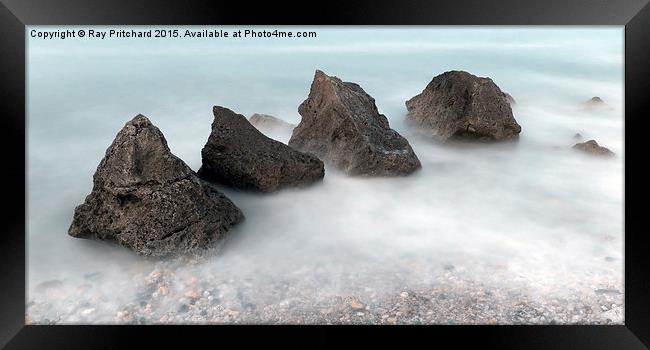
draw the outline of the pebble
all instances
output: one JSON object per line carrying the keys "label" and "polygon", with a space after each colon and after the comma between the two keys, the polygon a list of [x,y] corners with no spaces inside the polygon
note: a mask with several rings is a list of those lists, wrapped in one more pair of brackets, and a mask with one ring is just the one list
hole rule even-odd
{"label": "pebble", "polygon": [[[85,278],[77,284],[52,280],[37,286],[41,288],[57,288],[46,293],[32,294],[27,304],[26,319],[29,324],[54,324],[80,322],[116,323],[221,323],[356,324],[546,324],[623,324],[623,286],[614,280],[602,282],[596,274],[561,291],[550,288],[543,283],[514,278],[505,286],[501,284],[483,285],[463,276],[469,270],[457,265],[454,269],[441,269],[439,264],[432,268],[434,275],[418,282],[405,280],[404,273],[395,274],[392,280],[373,281],[373,274],[344,276],[336,290],[328,289],[320,276],[299,271],[288,275],[286,280],[269,280],[265,288],[246,279],[237,280],[211,275],[184,278],[173,274],[174,270],[161,263],[159,267],[133,277],[134,285],[133,293],[137,298],[128,299],[120,304],[116,294],[104,292],[100,280],[87,287],[89,279]],[[380,287],[367,281],[401,288]],[[84,293],[76,295],[78,289]]]}
{"label": "pebble", "polygon": [[365,309],[365,305],[359,302],[355,301],[351,301],[350,303],[350,307],[354,310],[363,310]]}

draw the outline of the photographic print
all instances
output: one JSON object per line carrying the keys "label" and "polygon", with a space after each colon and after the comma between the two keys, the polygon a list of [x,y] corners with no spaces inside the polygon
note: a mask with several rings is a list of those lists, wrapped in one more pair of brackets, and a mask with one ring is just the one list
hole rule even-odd
{"label": "photographic print", "polygon": [[507,325],[624,324],[624,26],[26,26],[27,281],[26,324],[489,324]]}

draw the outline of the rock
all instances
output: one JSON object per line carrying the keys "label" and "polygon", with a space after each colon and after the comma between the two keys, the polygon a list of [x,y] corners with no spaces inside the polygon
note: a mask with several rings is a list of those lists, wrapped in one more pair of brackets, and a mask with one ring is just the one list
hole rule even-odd
{"label": "rock", "polygon": [[269,115],[263,114],[254,114],[247,119],[253,126],[262,132],[267,131],[275,131],[292,130],[295,126],[294,124],[288,123],[278,118]]}
{"label": "rock", "polygon": [[506,96],[490,78],[481,78],[463,71],[449,71],[434,77],[422,92],[405,102],[408,112],[407,119],[411,124],[424,129],[427,135],[438,141],[444,142],[453,138],[470,138],[486,140],[500,140],[517,138],[522,128],[516,121]]}
{"label": "rock", "polygon": [[353,310],[357,311],[361,310],[365,310],[365,305],[355,300],[351,300],[353,301],[350,301],[350,306]]}
{"label": "rock", "polygon": [[604,102],[600,97],[596,96],[595,96],[590,99],[591,100],[586,101],[587,104],[596,104],[594,105],[604,104]]}
{"label": "rock", "polygon": [[182,253],[195,252],[221,241],[230,227],[244,219],[243,214],[231,201],[208,184],[199,179],[196,175],[183,161],[172,154],[161,131],[142,115],[138,115],[125,125],[106,152],[94,175],[92,192],[86,197],[85,202],[75,209],[73,220],[68,232],[72,237],[108,240],[113,240],[143,256],[164,256]]}
{"label": "rock", "polygon": [[610,157],[615,154],[607,148],[601,146],[594,140],[590,140],[585,142],[574,144],[573,148],[593,155],[604,156]]}
{"label": "rock", "polygon": [[576,133],[574,136],[574,139],[580,140],[584,137],[579,133]]}
{"label": "rock", "polygon": [[516,104],[516,102],[512,95],[506,92],[504,92],[505,96],[507,101],[511,106]]}
{"label": "rock", "polygon": [[606,106],[605,102],[599,97],[595,96],[590,99],[584,102],[583,103],[583,107],[587,108],[588,109],[600,108]]}
{"label": "rock", "polygon": [[421,167],[420,162],[407,140],[390,128],[387,118],[378,112],[374,98],[370,97],[358,84],[342,81],[336,77],[327,75],[322,71],[316,70],[308,98],[300,105],[298,111],[302,117],[301,121],[294,130],[289,142],[290,146],[303,151],[310,152],[350,175],[385,176],[410,174]]}
{"label": "rock", "polygon": [[312,155],[297,151],[282,143],[269,138],[253,127],[243,115],[237,114],[227,108],[217,106],[213,107],[214,119],[210,136],[202,151],[202,160],[203,164],[198,173],[204,179],[217,182],[240,189],[265,192],[269,192],[292,186],[305,186],[321,180],[324,176],[324,166],[322,161]]}

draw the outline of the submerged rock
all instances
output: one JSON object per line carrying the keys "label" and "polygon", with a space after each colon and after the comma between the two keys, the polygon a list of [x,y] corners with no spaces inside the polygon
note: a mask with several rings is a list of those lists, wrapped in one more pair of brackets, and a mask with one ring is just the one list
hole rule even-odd
{"label": "submerged rock", "polygon": [[606,106],[605,102],[599,97],[595,96],[590,99],[584,102],[583,103],[583,107],[584,107],[588,109],[592,109],[604,107]]}
{"label": "submerged rock", "polygon": [[370,97],[358,84],[342,81],[336,77],[327,75],[322,71],[316,70],[308,98],[299,107],[299,112],[302,117],[301,121],[294,130],[289,143],[291,147],[314,154],[350,175],[365,175],[378,176],[407,175],[420,168],[421,164],[407,140],[391,128],[386,117],[378,112],[374,98]]}
{"label": "submerged rock", "polygon": [[449,139],[461,137],[490,140],[499,140],[517,138],[522,128],[516,121],[506,96],[491,79],[478,77],[463,71],[449,71],[434,77],[422,92],[405,102],[408,111],[407,120],[417,127],[424,128],[430,137],[443,142]]}
{"label": "submerged rock", "polygon": [[605,147],[600,146],[595,140],[590,140],[585,142],[574,144],[573,148],[589,154],[601,156],[614,156],[614,153],[612,151]]}
{"label": "submerged rock", "polygon": [[275,191],[285,187],[296,186],[304,186],[322,180],[324,173],[324,166],[322,161],[312,155],[297,151],[282,143],[269,138],[252,126],[244,116],[222,107],[216,105],[213,109],[214,119],[210,136],[202,151],[202,166],[198,173],[205,179],[217,182],[240,189],[267,192]]}
{"label": "submerged rock", "polygon": [[249,119],[249,121],[254,127],[263,132],[266,131],[276,131],[292,130],[295,126],[294,124],[288,123],[278,118],[269,115],[256,113],[252,115]]}
{"label": "submerged rock", "polygon": [[172,154],[161,131],[142,115],[138,115],[124,126],[106,152],[94,175],[92,192],[86,197],[85,202],[75,209],[74,218],[68,232],[72,237],[113,240],[143,256],[164,256],[181,253],[195,252],[219,242],[231,226],[243,220],[243,214],[230,200],[199,178],[183,161]]}

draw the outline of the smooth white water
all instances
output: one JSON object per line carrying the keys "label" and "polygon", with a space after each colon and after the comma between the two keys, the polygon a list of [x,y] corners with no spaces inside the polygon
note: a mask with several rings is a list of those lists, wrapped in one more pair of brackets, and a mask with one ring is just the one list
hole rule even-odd
{"label": "smooth white water", "polygon": [[[117,322],[116,313],[129,303],[140,303],[144,278],[153,270],[164,270],[171,287],[181,294],[197,281],[220,286],[222,305],[232,304],[238,289],[245,290],[247,301],[259,308],[299,296],[316,304],[334,296],[366,290],[381,294],[443,283],[438,278],[451,268],[466,280],[498,290],[523,290],[532,299],[588,294],[599,289],[623,290],[623,27],[507,27],[498,29],[486,27],[317,28],[319,39],[238,41],[198,40],[28,41],[28,115],[27,119],[28,181],[28,301],[48,305],[27,314],[35,322]],[[408,139],[422,163],[422,170],[405,178],[349,178],[328,167],[323,182],[310,188],[260,195],[222,189],[244,212],[247,220],[236,228],[221,253],[200,263],[148,261],[112,244],[70,238],[67,233],[74,209],[91,190],[93,174],[107,147],[124,123],[141,112],[163,131],[172,151],[196,171],[200,166],[200,151],[209,136],[212,105],[222,105],[244,115],[266,113],[295,124],[299,122],[298,105],[306,98],[315,68],[359,84],[376,100],[380,112],[387,116],[392,127]],[[517,143],[440,145],[414,135],[404,127],[405,100],[419,93],[434,76],[450,69],[465,70],[479,76],[487,76],[517,100],[512,111],[523,130]],[[571,149],[576,132],[612,150],[617,156],[611,160],[587,156]],[[580,103],[599,95],[609,107],[598,110],[581,110]],[[171,297],[155,306],[157,314],[176,309],[183,301]],[[279,284],[290,286],[287,295],[267,292]],[[43,281],[58,286],[44,293]],[[289,135],[272,135],[286,143]]]}

